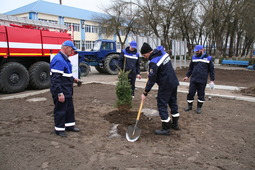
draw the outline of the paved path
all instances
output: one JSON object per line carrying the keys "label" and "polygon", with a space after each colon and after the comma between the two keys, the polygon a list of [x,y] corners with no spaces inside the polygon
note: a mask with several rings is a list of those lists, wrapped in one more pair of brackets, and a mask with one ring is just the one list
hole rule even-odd
{"label": "paved path", "polygon": [[[210,96],[214,97],[214,96],[231,99],[247,101],[251,102],[255,102],[255,97],[253,97],[245,96],[237,92],[242,87],[231,86],[215,85],[215,89],[210,91],[208,87],[206,90],[206,97]],[[90,83],[100,83],[105,84],[116,85],[118,79],[117,75],[107,75],[98,73],[94,68],[95,67],[91,67],[91,71],[88,76],[82,78],[85,84]],[[44,93],[49,91],[49,89],[44,89],[46,90],[31,90],[19,93],[11,94],[0,94],[0,100],[3,100],[17,98],[21,98],[38,94]],[[184,93],[188,93],[188,89],[189,83],[187,82],[180,82],[180,86],[178,88],[178,92]],[[146,83],[146,79],[140,79],[142,80],[137,79],[136,83],[136,87],[139,88],[144,88]],[[154,85],[153,90],[157,90],[157,85]]]}
{"label": "paved path", "polygon": [[[255,102],[255,97],[253,97],[245,96],[236,92],[242,88],[242,87],[231,86],[215,85],[215,89],[212,90],[211,91],[207,85],[206,91],[206,95],[207,97],[211,96],[213,97],[214,96],[231,99],[242,100],[251,102]],[[100,83],[107,84],[116,85],[118,79],[116,75],[102,75],[97,73],[93,73],[93,71],[86,77],[84,77],[82,78],[85,83]],[[180,82],[180,86],[178,88],[178,92],[184,93],[188,93],[188,89],[189,83],[187,82]],[[137,79],[136,83],[136,87],[139,88],[144,88],[146,83],[146,79],[140,79],[142,80]],[[157,90],[157,85],[155,84],[153,88],[153,90]]]}

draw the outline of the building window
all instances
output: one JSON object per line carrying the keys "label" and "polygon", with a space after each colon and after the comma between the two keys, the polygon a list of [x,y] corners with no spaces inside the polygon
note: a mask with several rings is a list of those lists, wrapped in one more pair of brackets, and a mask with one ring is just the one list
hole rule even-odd
{"label": "building window", "polygon": [[50,20],[47,21],[50,23],[58,24],[58,21]]}
{"label": "building window", "polygon": [[85,32],[94,33],[98,33],[98,26],[86,25],[85,26]]}
{"label": "building window", "polygon": [[91,32],[91,26],[89,25],[85,25],[85,32]]}
{"label": "building window", "polygon": [[85,41],[85,50],[89,50],[93,49],[95,42],[96,41]]}
{"label": "building window", "polygon": [[92,26],[92,33],[98,33],[98,27],[96,26]]}
{"label": "building window", "polygon": [[71,30],[72,23],[66,22],[64,22],[64,25],[66,25],[68,29],[68,31],[72,31]]}
{"label": "building window", "polygon": [[51,23],[58,24],[58,21],[53,20],[41,19],[39,18],[38,20],[47,22]]}
{"label": "building window", "polygon": [[80,24],[75,23],[73,24],[74,30],[75,31],[79,32],[80,30]]}
{"label": "building window", "polygon": [[80,41],[78,41],[74,40],[74,44],[76,48],[77,46],[77,49],[81,49],[80,46]]}
{"label": "building window", "polygon": [[72,28],[73,25],[73,31],[75,31],[79,32],[80,30],[80,24],[75,23],[65,22],[64,24],[68,27],[68,31],[72,31],[71,27]]}
{"label": "building window", "polygon": [[47,20],[45,19],[39,19],[41,18],[37,19],[40,21],[44,21],[47,22]]}

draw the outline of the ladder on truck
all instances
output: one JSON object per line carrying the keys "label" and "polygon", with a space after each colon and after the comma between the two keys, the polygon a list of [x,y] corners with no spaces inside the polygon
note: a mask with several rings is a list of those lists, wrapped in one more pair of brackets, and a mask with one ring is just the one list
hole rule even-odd
{"label": "ladder on truck", "polygon": [[27,28],[40,29],[50,29],[59,30],[61,32],[67,32],[68,28],[66,25],[62,25],[53,23],[46,22],[48,21],[33,20],[21,17],[19,17],[8,15],[0,14],[0,25],[11,26],[13,24],[19,24]]}

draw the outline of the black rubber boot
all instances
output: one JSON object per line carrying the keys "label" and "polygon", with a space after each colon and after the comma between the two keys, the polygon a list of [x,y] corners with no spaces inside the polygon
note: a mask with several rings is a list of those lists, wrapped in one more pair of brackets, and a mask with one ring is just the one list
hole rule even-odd
{"label": "black rubber boot", "polygon": [[76,127],[72,126],[73,127],[66,127],[66,131],[79,132],[80,132],[80,129]]}
{"label": "black rubber boot", "polygon": [[197,105],[197,114],[201,114],[202,113],[202,109],[201,111],[203,103],[202,102],[198,102]]}
{"label": "black rubber boot", "polygon": [[55,129],[55,133],[60,136],[63,137],[67,137],[67,133],[66,135],[65,131],[56,131]]}
{"label": "black rubber boot", "polygon": [[192,103],[188,103],[188,105],[185,109],[186,112],[192,110],[192,107],[193,103],[191,102]]}
{"label": "black rubber boot", "polygon": [[171,121],[167,122],[162,122],[162,129],[160,130],[155,130],[155,134],[158,135],[165,135],[169,136],[170,135]]}
{"label": "black rubber boot", "polygon": [[172,121],[171,128],[175,130],[180,130],[179,125],[178,127],[178,123],[179,117],[172,117]]}

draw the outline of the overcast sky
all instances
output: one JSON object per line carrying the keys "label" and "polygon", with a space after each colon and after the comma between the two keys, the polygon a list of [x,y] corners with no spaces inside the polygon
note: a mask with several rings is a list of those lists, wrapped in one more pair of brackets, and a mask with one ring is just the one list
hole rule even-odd
{"label": "overcast sky", "polygon": [[[103,9],[111,4],[111,0],[62,0],[62,5],[65,5],[79,8],[94,11],[99,12],[103,12],[102,8]],[[0,4],[1,8],[0,9],[0,13],[4,13],[12,10],[23,6],[31,3],[36,1],[38,0],[0,0]],[[59,3],[61,1],[59,0],[43,0],[46,1],[55,3]]]}

